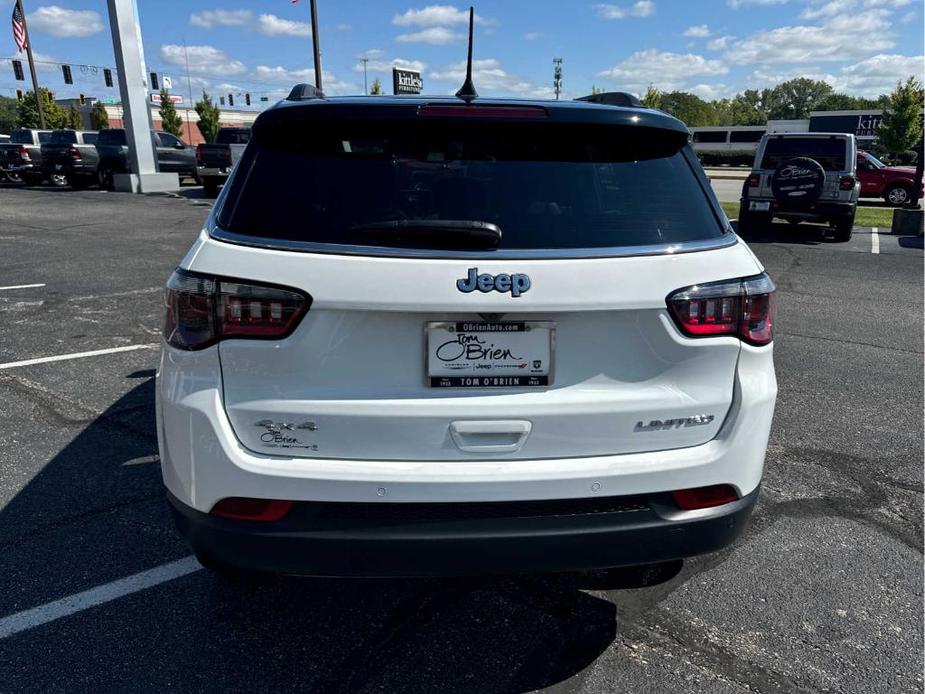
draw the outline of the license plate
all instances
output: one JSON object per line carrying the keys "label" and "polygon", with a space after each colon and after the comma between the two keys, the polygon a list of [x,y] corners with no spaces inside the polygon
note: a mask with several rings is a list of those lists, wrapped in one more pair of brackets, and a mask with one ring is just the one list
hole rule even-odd
{"label": "license plate", "polygon": [[498,322],[463,321],[459,322],[430,323],[426,324],[427,352],[427,375],[430,386],[438,388],[475,388],[540,387],[552,384],[555,325],[550,322],[535,321],[525,322],[508,321]]}
{"label": "license plate", "polygon": [[770,208],[770,201],[750,201],[749,206],[749,211],[768,211]]}

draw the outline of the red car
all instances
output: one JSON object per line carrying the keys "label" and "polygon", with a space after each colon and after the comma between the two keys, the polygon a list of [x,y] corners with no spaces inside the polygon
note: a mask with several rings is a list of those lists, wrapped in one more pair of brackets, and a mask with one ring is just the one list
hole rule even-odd
{"label": "red car", "polygon": [[912,195],[914,181],[915,167],[888,166],[869,153],[862,151],[857,152],[857,176],[860,182],[860,197],[882,197],[890,204],[898,206],[905,205]]}

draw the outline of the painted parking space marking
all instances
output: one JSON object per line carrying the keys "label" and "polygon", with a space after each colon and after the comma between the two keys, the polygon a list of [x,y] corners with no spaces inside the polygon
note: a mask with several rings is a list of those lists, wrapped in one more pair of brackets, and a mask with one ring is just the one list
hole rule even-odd
{"label": "painted parking space marking", "polygon": [[872,227],[871,232],[871,254],[880,254],[880,249],[879,236],[878,227]]}
{"label": "painted parking space marking", "polygon": [[18,285],[4,286],[0,287],[0,291],[9,290],[14,290],[35,288],[39,288],[47,286],[43,282],[38,284],[30,284]]}
{"label": "painted parking space marking", "polygon": [[7,638],[21,632],[56,620],[178,578],[198,571],[203,568],[192,555],[145,571],[33,608],[0,619],[0,639]]}
{"label": "painted parking space marking", "polygon": [[12,369],[46,363],[84,358],[89,357],[148,349],[153,349],[159,346],[156,344],[145,344],[141,345],[133,345],[67,354],[36,358],[0,364],[0,370]]}

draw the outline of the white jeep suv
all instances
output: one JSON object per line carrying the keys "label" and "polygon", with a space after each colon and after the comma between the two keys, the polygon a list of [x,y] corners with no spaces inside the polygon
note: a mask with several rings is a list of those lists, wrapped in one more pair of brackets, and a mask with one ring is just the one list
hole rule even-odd
{"label": "white jeep suv", "polygon": [[260,114],[246,150],[200,235],[167,283],[164,343],[157,383],[158,433],[163,476],[179,530],[204,565],[213,569],[329,575],[447,575],[587,569],[653,563],[715,550],[730,543],[743,528],[757,498],[776,394],[772,354],[774,285],[750,250],[733,232],[689,146],[686,126],[660,111],[577,102],[434,98],[293,98]]}

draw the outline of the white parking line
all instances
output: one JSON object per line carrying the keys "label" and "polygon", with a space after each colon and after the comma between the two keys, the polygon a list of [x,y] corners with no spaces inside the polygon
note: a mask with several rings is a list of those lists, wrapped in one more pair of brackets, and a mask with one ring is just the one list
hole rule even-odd
{"label": "white parking line", "polygon": [[21,632],[122,597],[192,573],[203,569],[192,555],[182,559],[121,579],[0,619],[0,639],[6,638]]}
{"label": "white parking line", "polygon": [[871,236],[871,254],[879,254],[879,236],[878,227],[872,227]]}
{"label": "white parking line", "polygon": [[28,284],[20,285],[4,286],[0,287],[0,291],[5,290],[12,290],[34,288],[41,288],[47,285],[43,283],[38,284]]}
{"label": "white parking line", "polygon": [[44,357],[0,364],[0,370],[22,367],[52,362],[62,361],[109,354],[156,348],[158,344],[146,344],[142,345],[133,345],[75,353]]}

